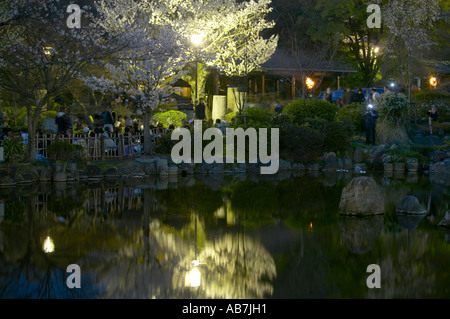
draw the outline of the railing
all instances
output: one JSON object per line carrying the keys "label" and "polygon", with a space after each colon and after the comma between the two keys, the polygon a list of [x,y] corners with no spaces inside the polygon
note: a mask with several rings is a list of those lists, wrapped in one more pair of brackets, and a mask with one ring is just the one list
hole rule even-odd
{"label": "railing", "polygon": [[[47,147],[56,140],[83,146],[83,157],[92,160],[108,160],[121,159],[129,157],[133,157],[142,154],[144,146],[144,137],[142,133],[138,134],[122,133],[113,133],[108,136],[102,134],[98,134],[88,133],[90,134],[71,135],[67,136],[54,134],[46,134],[36,135],[35,142],[35,159],[48,158]],[[165,134],[168,131],[164,129],[151,129],[150,135],[151,137],[151,143],[155,143],[157,138]]]}

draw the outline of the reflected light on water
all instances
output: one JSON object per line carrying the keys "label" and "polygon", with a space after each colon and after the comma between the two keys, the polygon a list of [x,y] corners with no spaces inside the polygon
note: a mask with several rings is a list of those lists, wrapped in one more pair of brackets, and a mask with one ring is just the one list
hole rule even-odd
{"label": "reflected light on water", "polygon": [[54,248],[55,248],[53,240],[48,236],[47,237],[43,244],[42,248],[45,253],[50,253],[54,252]]}
{"label": "reflected light on water", "polygon": [[185,286],[192,287],[199,287],[201,283],[201,274],[199,269],[197,268],[200,263],[196,260],[195,259],[192,263],[193,267],[186,275],[185,280]]}

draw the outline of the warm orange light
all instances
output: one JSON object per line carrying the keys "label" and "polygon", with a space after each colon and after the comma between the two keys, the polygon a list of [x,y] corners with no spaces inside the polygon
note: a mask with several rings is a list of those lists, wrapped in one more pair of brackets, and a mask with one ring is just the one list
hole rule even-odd
{"label": "warm orange light", "polygon": [[307,89],[311,89],[313,88],[315,83],[311,78],[307,77],[306,76],[306,81],[305,81],[307,88]]}
{"label": "warm orange light", "polygon": [[437,78],[435,77],[430,77],[430,80],[429,81],[431,86],[436,87],[437,85]]}

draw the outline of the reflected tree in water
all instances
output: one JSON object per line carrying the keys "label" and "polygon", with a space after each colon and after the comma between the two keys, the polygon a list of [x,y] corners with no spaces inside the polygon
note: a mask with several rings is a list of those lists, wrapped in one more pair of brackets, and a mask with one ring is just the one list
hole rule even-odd
{"label": "reflected tree in water", "polygon": [[[44,252],[43,245],[46,233],[58,233],[57,227],[47,227],[48,222],[52,220],[51,216],[36,210],[37,204],[37,196],[27,196],[22,198],[25,208],[21,222],[17,223],[15,219],[7,220],[8,226],[0,229],[3,236],[2,244],[3,248],[0,257],[0,298],[77,298],[81,296],[80,291],[68,289],[66,285],[66,267],[71,263],[64,252]],[[87,285],[82,296],[88,296],[93,291]],[[5,231],[11,232],[16,235],[5,234]]]}

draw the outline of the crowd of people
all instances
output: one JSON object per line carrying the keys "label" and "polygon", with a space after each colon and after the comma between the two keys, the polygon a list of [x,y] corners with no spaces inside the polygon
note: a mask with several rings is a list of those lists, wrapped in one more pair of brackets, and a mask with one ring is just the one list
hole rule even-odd
{"label": "crowd of people", "polygon": [[[340,108],[347,105],[354,103],[365,103],[375,105],[376,101],[381,95],[377,90],[378,89],[373,88],[369,90],[364,94],[363,89],[360,88],[355,91],[350,87],[346,87],[341,97],[340,97],[333,101],[333,97],[331,88],[329,87],[323,95],[322,100],[330,102],[336,104]],[[384,86],[383,93],[381,94],[391,94],[393,93],[388,86]]]}
{"label": "crowd of people", "polygon": [[91,115],[87,118],[79,118],[71,114],[67,110],[63,109],[58,113],[55,119],[56,129],[57,134],[66,136],[73,135],[75,132],[87,134],[106,134],[110,135],[113,133],[130,133],[141,134],[143,127],[142,120],[138,118],[129,118],[125,115],[118,115],[109,107],[102,112],[98,112]]}
{"label": "crowd of people", "polygon": [[377,102],[381,95],[392,94],[392,93],[388,86],[384,86],[383,93],[378,92],[376,88],[369,89],[365,95],[360,87],[355,93],[350,87],[346,87],[341,97],[334,101],[333,102],[331,88],[328,88],[324,94],[322,99],[331,103],[335,103],[340,109],[344,106],[354,103],[359,103],[363,105],[367,108],[363,115],[363,121],[366,133],[366,144],[375,145],[376,139],[376,122],[379,116],[377,109]]}
{"label": "crowd of people", "polygon": [[[117,133],[123,134],[125,145],[138,144],[142,145],[144,141],[143,126],[143,120],[137,117],[132,118],[125,115],[118,115],[113,111],[111,107],[107,107],[104,111],[95,113],[85,118],[79,118],[71,114],[68,110],[63,108],[57,114],[55,120],[56,129],[51,132],[42,128],[38,130],[39,136],[46,136],[52,133],[64,136],[72,136],[76,134],[83,134],[93,137],[101,135],[105,136],[105,143],[108,150],[117,149]],[[339,108],[354,103],[359,103],[367,108],[362,118],[366,132],[366,144],[375,144],[376,136],[376,122],[378,118],[377,105],[377,100],[383,95],[393,93],[388,86],[384,86],[384,91],[381,93],[374,88],[365,91],[360,88],[356,90],[347,87],[339,98],[333,101],[333,94],[331,88],[327,88],[326,92],[323,95],[322,100],[336,104]],[[203,121],[204,126],[213,126],[217,127],[223,131],[229,126],[227,122],[219,120],[211,123],[206,119],[204,99],[200,99],[194,110],[194,118],[188,121],[183,119],[181,127],[189,129],[193,129],[194,119]],[[159,137],[166,133],[174,130],[176,126],[172,125],[166,130],[161,123],[151,121],[149,125],[153,142]],[[438,116],[436,106],[427,112],[429,119],[429,126],[430,134],[433,134],[432,123],[436,121]],[[0,143],[5,137],[16,135],[10,128],[4,127],[0,133]],[[279,115],[284,107],[278,101],[274,112]],[[135,141],[137,137],[140,141]]]}

